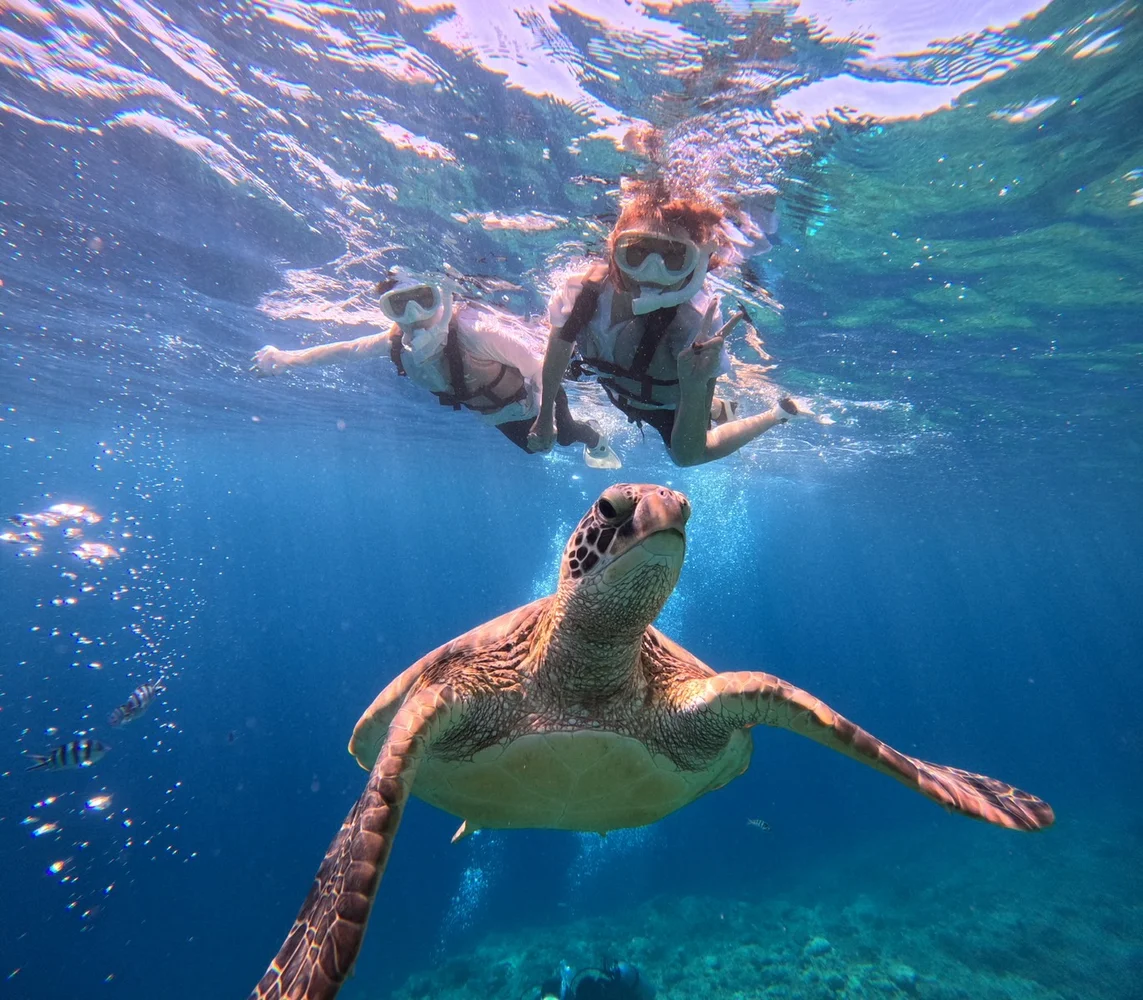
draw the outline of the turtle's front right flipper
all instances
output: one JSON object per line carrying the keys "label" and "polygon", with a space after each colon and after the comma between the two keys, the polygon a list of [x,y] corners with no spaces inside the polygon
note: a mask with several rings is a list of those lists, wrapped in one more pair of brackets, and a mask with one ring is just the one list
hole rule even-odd
{"label": "turtle's front right flipper", "polygon": [[1011,829],[1033,831],[1046,828],[1054,823],[1054,812],[1048,803],[1015,787],[983,775],[924,761],[901,753],[830,708],[818,698],[773,675],[759,672],[727,672],[688,682],[682,701],[683,716],[695,724],[722,730],[768,725],[796,732],[894,778],[954,812]]}
{"label": "turtle's front right flipper", "polygon": [[330,1000],[335,997],[358,957],[369,916],[431,727],[435,734],[452,709],[453,699],[450,688],[432,687],[416,692],[397,712],[368,779],[366,789],[347,816],[327,852],[308,895],[282,947],[247,1000]]}

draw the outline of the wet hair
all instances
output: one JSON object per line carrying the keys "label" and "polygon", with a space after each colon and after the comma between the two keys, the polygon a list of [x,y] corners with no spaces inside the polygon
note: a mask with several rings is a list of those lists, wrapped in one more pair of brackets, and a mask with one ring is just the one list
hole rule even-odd
{"label": "wet hair", "polygon": [[[673,193],[662,179],[627,182],[624,188],[624,204],[608,239],[609,260],[612,279],[618,279],[613,253],[615,242],[624,232],[634,229],[643,229],[666,232],[675,225],[684,229],[698,245],[718,241],[719,227],[726,217],[726,210],[717,203],[696,194]],[[709,267],[712,271],[720,263],[716,254],[711,257]]]}
{"label": "wet hair", "polygon": [[662,180],[630,182],[625,189],[623,207],[612,231],[610,243],[625,230],[645,228],[664,231],[672,226],[683,226],[697,243],[706,243],[711,241],[727,214],[722,206],[699,195],[674,195]]}

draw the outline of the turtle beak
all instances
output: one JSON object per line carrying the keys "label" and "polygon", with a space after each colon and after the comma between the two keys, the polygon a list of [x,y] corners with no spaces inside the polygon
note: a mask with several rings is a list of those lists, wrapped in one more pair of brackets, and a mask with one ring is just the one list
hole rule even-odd
{"label": "turtle beak", "polygon": [[[685,495],[663,487],[650,487],[640,497],[629,523],[619,532],[627,547],[603,570],[603,580],[610,585],[627,577],[630,573],[647,571],[656,566],[668,568],[670,578],[656,600],[656,608],[661,607],[676,582],[685,556],[686,540],[685,526],[690,514],[690,505]],[[648,620],[652,620],[657,609]]]}
{"label": "turtle beak", "polygon": [[684,494],[663,487],[659,487],[648,491],[640,499],[632,520],[632,526],[637,537],[647,538],[654,534],[665,531],[674,531],[685,539],[686,535],[685,527],[691,512],[689,501]]}

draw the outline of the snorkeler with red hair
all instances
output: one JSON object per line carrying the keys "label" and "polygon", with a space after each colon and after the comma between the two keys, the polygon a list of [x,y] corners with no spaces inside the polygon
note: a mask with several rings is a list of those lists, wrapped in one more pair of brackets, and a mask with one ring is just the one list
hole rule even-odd
{"label": "snorkeler with red hair", "polygon": [[595,374],[613,404],[637,425],[649,424],[660,433],[674,462],[681,466],[698,465],[727,456],[770,429],[796,416],[813,416],[786,397],[764,413],[734,419],[734,405],[714,395],[717,377],[730,369],[724,346],[726,336],[745,316],[741,311],[720,323],[720,300],[705,288],[707,275],[729,248],[724,209],[699,197],[673,197],[662,181],[635,182],[608,240],[609,258],[568,279],[554,294],[549,305],[550,336],[543,364],[542,404],[528,439],[532,450],[548,450],[557,436],[553,401],[577,347],[582,368]]}

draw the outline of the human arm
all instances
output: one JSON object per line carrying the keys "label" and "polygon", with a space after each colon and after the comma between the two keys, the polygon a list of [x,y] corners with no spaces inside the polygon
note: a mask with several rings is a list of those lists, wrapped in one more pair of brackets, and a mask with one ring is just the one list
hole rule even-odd
{"label": "human arm", "polygon": [[711,400],[714,383],[722,369],[722,359],[725,337],[745,315],[740,311],[735,313],[711,335],[720,305],[718,298],[712,296],[703,315],[699,333],[678,355],[679,399],[675,414],[670,446],[673,459],[680,465],[698,465],[720,455],[709,454],[709,440],[711,436],[741,421],[734,421],[708,432]]}
{"label": "human arm", "polygon": [[726,335],[746,315],[740,311],[732,315],[712,338],[709,334],[717,316],[718,302],[712,298],[705,311],[700,331],[692,343],[681,352],[678,359],[680,384],[679,400],[672,432],[670,449],[673,460],[681,466],[692,466],[726,457],[767,431],[794,418],[819,418],[810,410],[785,395],[772,407],[762,413],[731,420],[712,428],[709,417],[715,381],[721,369],[723,343]]}
{"label": "human arm", "polygon": [[603,275],[590,271],[586,274],[573,277],[553,296],[549,306],[548,318],[551,331],[543,362],[540,411],[529,434],[529,448],[533,451],[549,451],[557,436],[554,412],[559,389],[574,350],[577,335],[594,312],[598,299],[598,290],[588,294],[589,282],[596,281]]}
{"label": "human arm", "polygon": [[251,358],[255,363],[252,370],[261,375],[277,375],[292,367],[303,367],[361,360],[389,352],[391,339],[396,327],[391,327],[387,332],[346,341],[339,341],[298,350],[282,350],[269,344],[260,350]]}
{"label": "human arm", "polygon": [[533,451],[549,451],[557,436],[554,412],[556,401],[564,374],[570,362],[574,347],[574,341],[566,341],[560,336],[563,328],[554,328],[551,333],[542,368],[542,384],[540,409],[528,437],[529,448]]}

